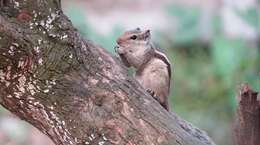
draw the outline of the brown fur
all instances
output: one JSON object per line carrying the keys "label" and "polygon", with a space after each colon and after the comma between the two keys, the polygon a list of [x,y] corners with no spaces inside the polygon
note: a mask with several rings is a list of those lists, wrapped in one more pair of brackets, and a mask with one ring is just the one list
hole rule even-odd
{"label": "brown fur", "polygon": [[148,89],[152,90],[155,94],[155,99],[167,110],[169,110],[168,98],[169,94],[170,87],[171,71],[171,66],[169,61],[166,55],[154,48],[154,47],[150,41],[151,38],[149,30],[143,31],[139,29],[128,31],[121,36],[117,39],[118,46],[117,48],[117,52],[120,56],[124,64],[129,67],[131,66],[135,68],[136,70],[135,74],[135,78],[144,88],[148,90]]}

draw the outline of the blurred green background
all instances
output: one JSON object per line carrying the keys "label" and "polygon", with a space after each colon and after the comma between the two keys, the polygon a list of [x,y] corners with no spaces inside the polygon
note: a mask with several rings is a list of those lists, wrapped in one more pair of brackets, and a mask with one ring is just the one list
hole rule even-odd
{"label": "blurred green background", "polygon": [[[144,0],[123,0],[125,1],[114,0],[100,1],[80,0],[70,1],[68,0],[63,3],[64,10],[80,33],[85,37],[102,46],[115,55],[114,51],[115,41],[125,30],[133,29],[137,27],[144,29],[151,29],[153,41],[158,44],[165,50],[173,65],[173,70],[172,89],[170,99],[173,111],[186,120],[206,131],[218,145],[233,145],[232,140],[232,124],[234,119],[236,104],[235,96],[242,83],[247,83],[251,85],[254,90],[259,91],[260,87],[260,11],[259,2],[252,0],[239,0],[233,2],[229,0],[210,0],[206,1],[194,0],[183,0],[185,1],[173,0],[152,1]],[[20,122],[15,123],[8,128],[4,129],[3,120],[13,118],[1,107],[0,112],[0,140],[1,134],[10,140],[16,137],[16,141],[12,144],[22,144],[41,145],[26,135],[31,133],[31,127]],[[15,127],[25,131],[17,135],[5,132]],[[17,136],[20,137],[17,141]]]}

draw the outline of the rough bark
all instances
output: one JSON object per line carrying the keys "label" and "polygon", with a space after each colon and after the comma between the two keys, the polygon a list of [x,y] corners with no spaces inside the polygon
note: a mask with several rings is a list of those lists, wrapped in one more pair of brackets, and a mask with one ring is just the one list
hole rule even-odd
{"label": "rough bark", "polygon": [[126,75],[126,71],[115,58],[102,48],[81,37],[61,10],[59,0],[0,0],[0,104],[22,119],[28,122],[50,137],[56,145],[62,145],[75,144],[108,145],[112,144],[127,145],[209,145],[215,144],[205,134],[188,123],[182,120],[173,113],[169,113],[164,109],[150,96],[130,77]]}
{"label": "rough bark", "polygon": [[244,85],[240,92],[240,93],[237,98],[239,105],[237,111],[237,115],[235,125],[234,133],[235,137],[236,145],[256,145],[260,144],[260,99],[260,94],[251,90],[251,89],[248,85]]}

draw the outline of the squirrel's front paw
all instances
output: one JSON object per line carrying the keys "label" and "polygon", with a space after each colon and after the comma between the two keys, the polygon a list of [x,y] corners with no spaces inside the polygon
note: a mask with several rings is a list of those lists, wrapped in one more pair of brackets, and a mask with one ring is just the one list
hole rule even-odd
{"label": "squirrel's front paw", "polygon": [[152,97],[156,96],[155,92],[152,90],[150,89],[145,90],[152,96],[154,96]]}
{"label": "squirrel's front paw", "polygon": [[145,90],[156,100],[160,102],[159,98],[156,93],[152,90],[150,89]]}

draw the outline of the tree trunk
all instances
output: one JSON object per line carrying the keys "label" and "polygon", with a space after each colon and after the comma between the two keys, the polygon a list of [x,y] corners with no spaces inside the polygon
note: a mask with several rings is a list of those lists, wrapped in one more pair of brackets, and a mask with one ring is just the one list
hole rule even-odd
{"label": "tree trunk", "polygon": [[59,0],[0,0],[0,104],[22,119],[28,122],[50,137],[56,145],[80,144],[103,145],[117,144],[120,145],[213,145],[214,143],[208,138],[206,134],[179,118],[173,113],[169,113],[164,109],[149,95],[140,86],[132,77],[127,76],[126,70],[122,67],[118,61],[105,50],[89,41],[82,38],[72,25],[61,9]]}
{"label": "tree trunk", "polygon": [[237,110],[237,114],[234,133],[235,137],[236,145],[259,145],[260,143],[260,99],[260,94],[256,92],[252,91],[248,85],[245,85],[241,90],[239,95],[237,98],[239,105]]}

